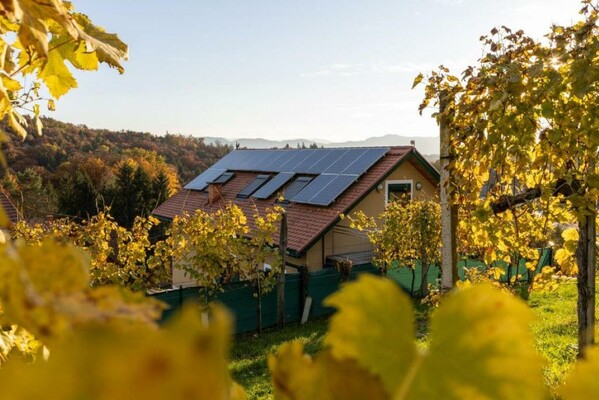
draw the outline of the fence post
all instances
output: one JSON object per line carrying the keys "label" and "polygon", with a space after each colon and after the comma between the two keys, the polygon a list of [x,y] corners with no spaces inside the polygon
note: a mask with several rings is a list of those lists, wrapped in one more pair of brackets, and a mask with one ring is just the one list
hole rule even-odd
{"label": "fence post", "polygon": [[308,266],[300,266],[297,268],[300,275],[300,288],[299,294],[300,296],[299,310],[300,319],[303,312],[303,308],[305,303],[308,296],[310,280],[310,272]]}

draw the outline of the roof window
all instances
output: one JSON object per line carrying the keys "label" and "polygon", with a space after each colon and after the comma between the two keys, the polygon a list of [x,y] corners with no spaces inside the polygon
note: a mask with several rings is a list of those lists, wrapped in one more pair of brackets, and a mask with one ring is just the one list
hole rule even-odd
{"label": "roof window", "polygon": [[238,198],[244,198],[244,199],[249,197],[269,180],[270,176],[268,175],[259,175],[250,183],[239,193],[237,195]]}

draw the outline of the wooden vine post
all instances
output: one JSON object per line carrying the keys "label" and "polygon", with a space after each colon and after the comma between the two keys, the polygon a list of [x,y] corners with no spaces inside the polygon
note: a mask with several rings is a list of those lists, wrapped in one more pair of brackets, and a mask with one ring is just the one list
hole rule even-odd
{"label": "wooden vine post", "polygon": [[[578,302],[577,306],[578,314],[578,358],[585,358],[587,348],[595,343],[595,311],[596,297],[595,293],[596,287],[596,231],[597,203],[591,205],[582,219],[579,219],[579,239],[576,254],[578,269],[577,283],[578,295]],[[593,172],[595,165],[589,170]]]}
{"label": "wooden vine post", "polygon": [[288,232],[287,221],[287,216],[284,210],[281,215],[281,222],[280,233],[279,248],[281,260],[281,269],[278,276],[277,283],[277,326],[280,328],[285,325],[285,271],[286,265],[287,243]]}
{"label": "wooden vine post", "polygon": [[457,206],[452,204],[450,190],[452,178],[449,168],[452,153],[451,148],[450,134],[447,121],[446,109],[448,101],[446,91],[442,91],[439,100],[439,104],[440,150],[440,186],[442,234],[441,263],[441,289],[444,291],[449,290],[454,286],[458,279],[457,266],[457,248],[456,244],[457,228]]}

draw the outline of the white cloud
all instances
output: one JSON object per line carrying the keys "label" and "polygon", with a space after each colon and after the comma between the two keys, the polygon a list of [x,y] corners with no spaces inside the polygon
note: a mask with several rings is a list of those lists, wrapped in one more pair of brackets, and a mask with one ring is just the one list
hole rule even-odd
{"label": "white cloud", "polygon": [[434,69],[434,65],[427,63],[422,63],[407,62],[399,64],[374,64],[370,65],[362,64],[350,64],[336,63],[326,67],[321,67],[315,71],[301,74],[302,78],[313,78],[330,76],[337,77],[344,77],[387,74],[415,73],[428,71]]}
{"label": "white cloud", "polygon": [[[397,64],[354,64],[336,63],[326,67],[322,67],[312,72],[303,73],[299,76],[303,78],[338,77],[348,77],[374,75],[408,74],[413,75],[420,73],[426,73],[433,70],[437,70],[438,66],[431,63],[423,62],[405,62]],[[443,64],[454,72],[462,71],[469,63],[464,60],[450,60]]]}

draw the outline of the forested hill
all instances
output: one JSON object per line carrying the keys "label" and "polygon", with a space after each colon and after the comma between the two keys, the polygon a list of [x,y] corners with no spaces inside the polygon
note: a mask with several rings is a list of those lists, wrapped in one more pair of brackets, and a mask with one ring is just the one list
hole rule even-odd
{"label": "forested hill", "polygon": [[86,126],[67,123],[48,118],[43,118],[44,129],[41,137],[36,135],[33,123],[24,142],[12,132],[6,121],[0,122],[0,128],[9,133],[11,140],[2,146],[10,169],[15,172],[20,172],[33,167],[41,173],[54,173],[63,162],[93,154],[98,157],[107,161],[116,160],[128,149],[138,148],[155,152],[176,168],[181,182],[186,183],[230,151],[230,146],[215,144],[205,144],[203,138],[171,134],[156,136],[149,133],[130,131],[112,131],[104,129],[93,129]]}

